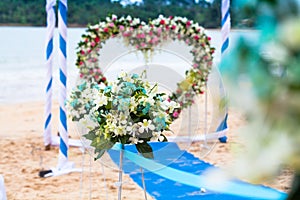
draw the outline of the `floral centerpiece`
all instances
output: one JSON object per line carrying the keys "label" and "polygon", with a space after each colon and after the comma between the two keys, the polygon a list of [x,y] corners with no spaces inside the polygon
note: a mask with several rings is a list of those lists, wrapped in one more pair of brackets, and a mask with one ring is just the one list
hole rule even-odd
{"label": "floral centerpiece", "polygon": [[163,93],[158,93],[156,84],[152,86],[146,81],[136,74],[132,75],[122,72],[116,81],[108,82],[108,85],[84,82],[78,85],[76,90],[73,91],[68,102],[69,111],[73,121],[78,121],[86,127],[89,133],[83,135],[86,139],[91,140],[91,146],[95,148],[97,155],[96,159],[100,158],[106,150],[112,148],[114,144],[118,142],[122,144],[134,144],[139,152],[146,158],[153,158],[152,147],[147,143],[150,141],[168,141],[162,131],[169,130],[169,126],[173,119],[171,116],[175,108],[179,108],[179,104],[171,100]]}

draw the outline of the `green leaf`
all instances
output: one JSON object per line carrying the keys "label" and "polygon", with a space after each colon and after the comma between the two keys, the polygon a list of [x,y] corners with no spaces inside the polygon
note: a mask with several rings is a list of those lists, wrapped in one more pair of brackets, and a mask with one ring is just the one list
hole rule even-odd
{"label": "green leaf", "polygon": [[101,158],[106,151],[105,149],[101,150],[97,150],[96,148],[95,153],[98,155],[94,158],[94,162],[95,161]]}
{"label": "green leaf", "polygon": [[94,140],[94,139],[96,136],[94,132],[92,131],[90,131],[86,134],[82,136],[89,140]]}
{"label": "green leaf", "polygon": [[139,153],[141,153],[143,157],[151,159],[154,159],[153,151],[151,146],[146,142],[142,142],[144,143],[139,143],[135,145]]}

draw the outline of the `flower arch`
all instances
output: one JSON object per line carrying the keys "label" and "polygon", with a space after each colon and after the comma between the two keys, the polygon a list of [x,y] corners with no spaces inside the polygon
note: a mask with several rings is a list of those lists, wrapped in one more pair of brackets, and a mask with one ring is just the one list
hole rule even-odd
{"label": "flower arch", "polygon": [[143,52],[145,56],[154,51],[158,47],[167,42],[176,40],[185,42],[187,45],[192,47],[191,53],[193,57],[191,69],[186,71],[186,77],[178,85],[178,89],[171,94],[170,99],[175,100],[181,105],[172,117],[177,118],[180,111],[193,103],[193,99],[195,95],[204,93],[206,82],[212,66],[213,54],[215,49],[209,45],[211,38],[205,34],[205,29],[197,23],[182,17],[165,17],[161,15],[156,19],[148,21],[148,24],[142,21],[138,18],[133,18],[130,16],[119,18],[113,14],[111,17],[107,17],[105,21],[101,21],[97,24],[89,26],[78,45],[76,65],[79,69],[80,77],[84,79],[106,84],[107,80],[102,71],[99,62],[100,50],[107,40],[113,37],[122,37],[125,44],[134,48],[139,51]]}

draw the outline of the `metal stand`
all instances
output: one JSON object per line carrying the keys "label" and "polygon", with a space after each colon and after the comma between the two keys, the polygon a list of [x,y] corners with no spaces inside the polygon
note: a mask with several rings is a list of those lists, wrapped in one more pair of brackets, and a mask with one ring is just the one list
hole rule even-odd
{"label": "metal stand", "polygon": [[205,96],[204,109],[204,141],[203,141],[204,143],[199,146],[204,149],[209,149],[207,142],[208,125],[208,116],[207,118],[208,112],[208,108],[207,110],[208,104],[208,91],[207,82],[205,85],[205,91],[204,98]]}
{"label": "metal stand", "polygon": [[140,167],[142,178],[142,182],[144,193],[145,200],[147,200],[147,195],[145,181],[144,176],[144,172],[142,167]]}
{"label": "metal stand", "polygon": [[191,136],[192,136],[191,132],[192,130],[192,126],[191,128],[192,124],[191,125],[192,121],[192,114],[191,107],[192,105],[188,107],[188,120],[189,118],[188,122],[189,120],[188,125],[188,142],[190,143],[192,140]]}
{"label": "metal stand", "polygon": [[208,111],[207,107],[209,106],[207,104],[208,100],[208,91],[207,82],[205,85],[205,107],[204,111],[205,113],[204,132],[204,147],[207,148],[207,141],[208,125],[208,118],[207,120]]}
{"label": "metal stand", "polygon": [[122,145],[120,153],[120,157],[119,168],[119,174],[118,189],[118,200],[121,200],[122,184],[123,167],[123,158],[124,150],[123,152],[124,148],[124,144],[120,144]]}

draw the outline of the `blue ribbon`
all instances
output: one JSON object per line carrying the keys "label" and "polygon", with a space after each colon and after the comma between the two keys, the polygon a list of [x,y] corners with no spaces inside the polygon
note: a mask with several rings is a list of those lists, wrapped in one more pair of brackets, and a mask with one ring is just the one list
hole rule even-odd
{"label": "blue ribbon", "polygon": [[[245,197],[249,197],[254,199],[277,200],[282,200],[286,199],[287,195],[285,193],[275,190],[271,188],[264,187],[247,184],[237,183],[233,181],[226,181],[223,187],[214,187],[207,182],[209,182],[207,177],[203,175],[197,175],[175,169],[161,164],[154,161],[150,159],[147,159],[132,152],[123,149],[124,153],[124,156],[136,164],[156,174],[171,180],[194,187],[201,189],[201,188],[205,188],[212,191],[233,195]],[[118,143],[113,146],[112,150],[118,150],[118,151],[122,150],[121,144]]]}

